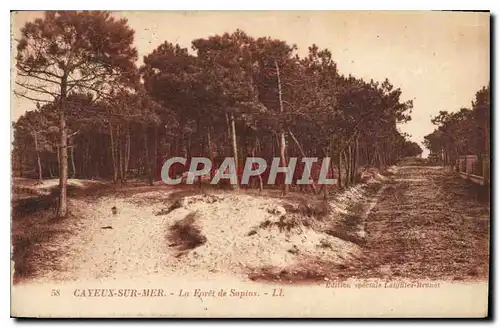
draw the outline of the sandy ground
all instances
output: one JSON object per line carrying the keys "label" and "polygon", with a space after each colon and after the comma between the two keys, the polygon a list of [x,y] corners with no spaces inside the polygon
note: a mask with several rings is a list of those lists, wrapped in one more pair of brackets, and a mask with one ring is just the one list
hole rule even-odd
{"label": "sandy ground", "polygon": [[346,270],[335,272],[339,277],[378,278],[394,278],[442,279],[448,281],[487,280],[489,265],[490,215],[489,203],[477,186],[456,177],[449,169],[434,167],[403,166],[399,168],[393,179],[388,182],[377,205],[366,219],[367,243],[360,257]]}
{"label": "sandy ground", "polygon": [[[219,191],[211,193],[184,197],[179,207],[169,212],[165,211],[172,203],[171,195],[176,190],[157,188],[111,194],[98,197],[78,197],[71,200],[71,209],[73,216],[58,224],[62,231],[44,242],[31,257],[40,257],[34,279],[40,281],[151,278],[186,275],[194,279],[229,274],[237,279],[248,280],[249,274],[262,270],[285,273],[290,278],[302,268],[318,268],[321,274],[312,278],[325,279],[359,277],[391,277],[456,279],[487,278],[489,206],[469,197],[464,182],[443,169],[428,167],[393,167],[389,171],[392,175],[388,177],[369,171],[364,183],[351,188],[329,200],[330,211],[323,219],[312,218],[304,220],[299,214],[290,212],[290,200]],[[170,227],[191,213],[195,218],[195,225],[205,238],[205,243],[193,249],[183,251],[169,241]]]}
{"label": "sandy ground", "polygon": [[[171,191],[141,192],[128,197],[106,196],[91,202],[87,199],[74,199],[71,206],[77,220],[71,235],[61,236],[46,246],[50,249],[55,247],[65,249],[58,261],[62,270],[54,271],[49,268],[37,278],[44,280],[86,280],[112,277],[113,279],[186,274],[193,277],[230,272],[243,277],[251,270],[263,267],[287,267],[313,257],[334,262],[342,262],[359,253],[361,249],[357,245],[300,224],[289,231],[272,224],[278,222],[281,214],[283,201],[277,199],[234,194],[229,192],[184,197],[183,206],[165,214],[159,214],[170,204],[168,199]],[[196,224],[206,238],[205,244],[183,253],[176,246],[171,246],[167,237],[171,226],[193,211],[197,216]],[[336,209],[325,220],[331,223],[346,209],[338,205],[347,201],[332,202]],[[361,195],[357,187],[341,196],[347,198]],[[272,223],[266,227],[259,227],[265,222]],[[117,209],[117,214],[111,212],[114,205]]]}

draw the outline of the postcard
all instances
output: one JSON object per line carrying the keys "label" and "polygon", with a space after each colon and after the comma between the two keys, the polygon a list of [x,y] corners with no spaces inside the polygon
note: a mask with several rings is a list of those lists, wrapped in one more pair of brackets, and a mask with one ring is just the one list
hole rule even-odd
{"label": "postcard", "polygon": [[485,318],[488,314],[490,243],[490,12],[428,11],[222,11],[20,11],[11,13],[11,118],[12,124],[11,171],[11,317],[51,318]]}

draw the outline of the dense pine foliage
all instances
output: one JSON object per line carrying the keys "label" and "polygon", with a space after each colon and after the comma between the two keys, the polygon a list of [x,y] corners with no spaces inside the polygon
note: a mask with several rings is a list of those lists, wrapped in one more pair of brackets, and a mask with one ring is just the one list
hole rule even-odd
{"label": "dense pine foliage", "polygon": [[[67,177],[107,179],[124,182],[131,178],[147,179],[151,183],[156,179],[165,159],[174,156],[207,156],[217,163],[225,156],[235,156],[240,168],[248,155],[269,158],[279,156],[283,166],[293,156],[330,157],[337,176],[342,175],[341,185],[354,184],[359,167],[371,165],[380,166],[392,164],[402,157],[419,155],[423,150],[398,130],[397,125],[411,119],[412,102],[401,100],[402,91],[387,81],[368,81],[340,73],[330,51],[311,44],[307,57],[297,56],[297,46],[269,37],[252,37],[241,31],[192,40],[192,50],[166,41],[144,58],[144,65],[137,67],[137,50],[133,47],[134,33],[125,20],[115,20],[109,12],[49,12],[44,18],[25,24],[17,49],[18,95],[33,100],[33,107],[14,123],[13,171],[15,175],[42,179],[56,176],[65,182]],[[457,137],[448,120],[449,114],[444,113],[435,121],[446,126],[427,139],[433,152],[446,151],[449,157],[459,151],[482,150],[479,141],[471,141],[465,145],[459,140],[444,139],[441,135]],[[474,110],[455,115],[484,115]],[[64,203],[66,191],[62,189],[61,198]],[[483,100],[478,98],[476,108],[481,106]],[[59,214],[65,216],[65,205]]]}
{"label": "dense pine foliage", "polygon": [[431,120],[437,127],[433,132],[425,137],[425,146],[429,149],[431,153],[430,157],[441,162],[446,165],[454,165],[459,156],[464,155],[477,155],[480,159],[489,158],[490,150],[490,86],[483,88],[476,93],[475,100],[472,101],[471,108],[463,108],[454,112],[442,111]]}

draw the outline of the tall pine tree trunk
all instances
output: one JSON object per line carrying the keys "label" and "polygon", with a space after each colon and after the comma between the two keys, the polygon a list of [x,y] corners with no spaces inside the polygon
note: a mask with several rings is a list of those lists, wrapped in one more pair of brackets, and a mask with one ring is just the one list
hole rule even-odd
{"label": "tall pine tree trunk", "polygon": [[70,155],[71,154],[72,171],[72,176],[70,177],[75,178],[76,174],[76,168],[74,158],[74,144],[73,144],[70,149],[71,149]]}
{"label": "tall pine tree trunk", "polygon": [[124,179],[124,175],[123,171],[124,165],[124,160],[122,143],[122,139],[120,133],[119,125],[117,125],[117,143],[118,153],[119,173],[120,183],[123,183]]}
{"label": "tall pine tree trunk", "polygon": [[357,183],[358,169],[360,160],[359,145],[359,136],[356,136],[355,141],[355,148],[354,163],[354,167],[353,171],[354,171],[353,179],[353,183]]}
{"label": "tall pine tree trunk", "polygon": [[[322,185],[323,189],[323,199],[326,201],[328,198],[328,193],[329,195],[328,188],[328,184],[324,184]],[[330,151],[331,147],[328,147],[330,148],[324,150],[326,157],[330,157]],[[329,171],[327,171],[326,176],[328,179],[328,175]]]}
{"label": "tall pine tree trunk", "polygon": [[60,150],[59,154],[60,158],[59,181],[59,190],[60,188],[59,201],[57,215],[59,217],[66,217],[68,211],[67,200],[67,190],[68,168],[67,138],[66,122],[65,113],[65,104],[67,89],[67,77],[65,73],[61,81],[61,92],[59,114],[60,142]]}
{"label": "tall pine tree trunk", "polygon": [[[286,144],[284,127],[282,126],[280,129],[280,161],[282,167],[287,166],[286,157]],[[283,115],[284,110],[282,96],[282,91],[280,73],[279,67],[277,61],[275,61],[275,65],[277,77],[278,91],[278,95],[280,111],[280,119],[283,120]],[[289,187],[287,183],[285,177],[283,180],[283,196],[289,191]],[[280,123],[283,124],[283,122]]]}
{"label": "tall pine tree trunk", "polygon": [[[286,158],[286,144],[285,135],[284,131],[280,131],[280,164],[283,168],[287,165]],[[285,177],[283,177],[283,195],[287,194],[289,190],[289,187],[286,181]]]}
{"label": "tall pine tree trunk", "polygon": [[[296,144],[303,158],[307,157],[301,145],[298,140],[293,133],[289,129],[289,134]],[[317,193],[317,189],[315,183],[313,179],[311,179],[311,186],[313,190],[314,193]],[[333,166],[332,167],[333,169]],[[332,171],[333,173],[333,170]]]}
{"label": "tall pine tree trunk", "polygon": [[348,158],[346,153],[344,149],[340,152],[342,153],[343,162],[345,170],[345,175],[344,186],[347,187],[350,185],[349,168],[350,170],[349,165]]}
{"label": "tall pine tree trunk", "polygon": [[341,152],[339,152],[338,161],[338,166],[337,164],[338,170],[338,184],[341,189],[342,186],[342,168],[341,170],[342,162],[342,157]]}
{"label": "tall pine tree trunk", "polygon": [[225,116],[226,118],[227,132],[225,140],[231,140],[231,124],[229,112],[228,114],[226,111]]}
{"label": "tall pine tree trunk", "polygon": [[[255,157],[255,152],[258,147],[259,149],[259,139],[257,135],[255,142],[255,146],[252,150],[252,157]],[[261,174],[258,175],[259,183],[259,192],[262,192],[263,190],[263,182]]]}
{"label": "tall pine tree trunk", "polygon": [[148,132],[146,127],[144,130],[144,136],[145,156],[145,161],[148,180],[149,185],[153,186],[153,182],[151,170],[151,165],[149,153],[149,148],[147,132]]}
{"label": "tall pine tree trunk", "polygon": [[[235,114],[231,113],[230,116],[231,135],[232,143],[232,150],[235,163],[235,168],[237,174],[238,172],[238,151],[236,135],[236,131],[234,115]],[[237,178],[237,182],[233,187],[234,191],[239,191],[239,185],[238,176]]]}
{"label": "tall pine tree trunk", "polygon": [[207,135],[207,143],[209,155],[209,157],[212,163],[212,167],[210,171],[210,179],[213,179],[214,175],[214,164],[215,166],[214,159],[214,155],[212,142],[211,137],[211,130],[210,132],[211,127],[209,125]]}
{"label": "tall pine tree trunk", "polygon": [[88,179],[90,171],[89,168],[90,148],[90,141],[87,141],[86,147],[85,162],[85,166],[84,164],[85,170],[85,174]]}
{"label": "tall pine tree trunk", "polygon": [[130,128],[127,129],[126,142],[126,148],[125,153],[126,151],[125,158],[124,176],[124,180],[126,183],[127,179],[127,175],[129,167],[130,157],[131,147],[131,143]]}
{"label": "tall pine tree trunk", "polygon": [[38,140],[37,133],[35,129],[33,129],[33,133],[35,145],[35,150],[37,158],[38,173],[39,177],[39,182],[42,183],[43,181],[42,168],[41,163],[40,154],[38,146]]}
{"label": "tall pine tree trunk", "polygon": [[115,147],[114,138],[113,127],[111,121],[111,117],[109,120],[110,144],[112,158],[113,170],[113,182],[115,182],[116,184],[118,177],[118,171],[117,166],[116,151]]}
{"label": "tall pine tree trunk", "polygon": [[348,149],[348,156],[349,174],[349,181],[351,186],[353,182],[353,176],[352,178],[353,172],[353,161],[352,146],[353,145],[349,144]]}

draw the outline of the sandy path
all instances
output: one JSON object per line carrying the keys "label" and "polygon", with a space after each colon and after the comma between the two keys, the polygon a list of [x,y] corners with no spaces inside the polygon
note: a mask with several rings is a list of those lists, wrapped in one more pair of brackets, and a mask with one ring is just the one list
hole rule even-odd
{"label": "sandy path", "polygon": [[[44,245],[42,252],[57,252],[58,256],[50,266],[41,266],[35,280],[44,281],[89,280],[109,278],[116,279],[133,277],[139,275],[144,278],[161,275],[169,269],[168,264],[170,255],[165,240],[165,234],[171,217],[154,215],[166,206],[160,202],[153,202],[145,208],[134,202],[134,198],[126,197],[107,196],[96,199],[83,198],[71,199],[71,210],[75,215],[66,219],[63,224],[68,232],[63,234],[59,234]],[[167,197],[169,193],[164,191],[160,193],[156,191],[149,193],[158,196]],[[112,206],[117,206],[118,214],[112,214]],[[148,193],[141,193],[142,197],[149,197]]]}
{"label": "sandy path", "polygon": [[[165,233],[167,226],[166,217],[154,215],[155,210],[159,210],[158,205],[152,205],[149,212],[140,207],[121,199],[105,197],[99,200],[86,215],[87,222],[90,223],[86,238],[87,242],[82,245],[81,256],[75,275],[82,279],[100,278],[111,276],[115,278],[128,277],[140,272],[145,276],[156,275],[165,269],[167,261],[165,239]],[[117,206],[118,214],[112,214],[111,206]]]}
{"label": "sandy path", "polygon": [[421,278],[455,280],[487,279],[488,274],[489,226],[490,215],[489,204],[480,202],[475,196],[477,192],[476,188],[444,168],[407,166],[399,168],[392,181],[385,189],[378,203],[373,209],[366,222],[367,244],[360,259],[349,273],[343,272],[348,276],[394,278]]}
{"label": "sandy path", "polygon": [[[182,207],[161,215],[156,214],[169,207],[172,202],[169,198],[169,190],[110,195],[96,198],[88,197],[72,199],[71,206],[74,216],[63,222],[69,234],[58,235],[43,248],[56,251],[59,255],[51,257],[58,265],[47,265],[43,272],[37,274],[37,280],[77,280],[151,278],[179,275],[188,275],[193,278],[217,274],[231,274],[246,280],[249,272],[264,267],[284,268],[317,258],[332,262],[343,262],[359,253],[359,246],[315,229],[300,225],[289,231],[283,231],[276,226],[261,227],[262,223],[279,221],[280,214],[273,214],[273,209],[284,201],[280,199],[222,192],[212,196],[195,195],[185,198]],[[196,224],[206,238],[205,243],[181,255],[178,247],[173,246],[167,237],[173,224],[190,213],[196,213]],[[333,212],[326,220],[333,224],[345,210],[343,206],[351,199],[358,199],[363,193],[356,187],[342,195]],[[119,211],[115,214],[111,213],[113,205]]]}
{"label": "sandy path", "polygon": [[[289,233],[280,231],[277,227],[259,228],[259,224],[267,220],[277,220],[267,211],[281,202],[272,199],[227,193],[218,194],[214,203],[209,201],[213,196],[189,196],[183,207],[163,215],[155,215],[167,207],[168,201],[150,201],[158,196],[156,192],[135,194],[132,198],[112,197],[101,198],[92,204],[82,201],[81,207],[86,206],[83,211],[81,223],[80,231],[67,241],[73,251],[66,254],[63,266],[72,274],[70,279],[99,279],[109,277],[115,279],[140,277],[142,278],[186,274],[192,277],[203,277],[214,274],[233,274],[245,279],[247,271],[257,268],[270,266],[285,267],[301,262],[304,257],[317,256],[333,261],[343,261],[358,252],[359,246],[306,227],[300,227]],[[175,247],[169,247],[170,242],[166,238],[173,223],[184,218],[187,214],[197,212],[197,225],[207,240],[205,244],[201,245],[181,256],[177,256],[180,251]],[[322,249],[319,245],[327,239],[332,248]],[[113,216],[111,206],[116,206],[119,212]],[[256,233],[250,237],[248,233],[255,229]],[[294,248],[298,250],[297,254],[288,251]],[[161,195],[165,200],[168,194]]]}

